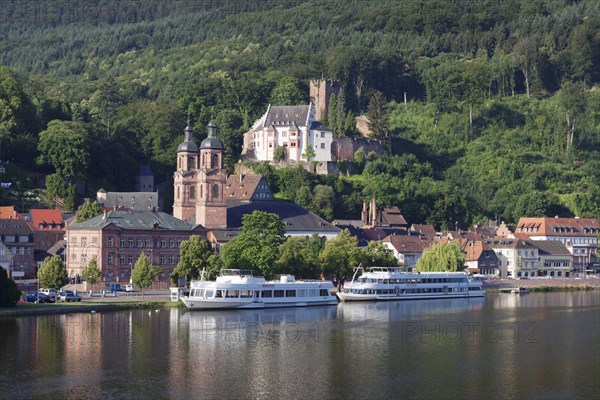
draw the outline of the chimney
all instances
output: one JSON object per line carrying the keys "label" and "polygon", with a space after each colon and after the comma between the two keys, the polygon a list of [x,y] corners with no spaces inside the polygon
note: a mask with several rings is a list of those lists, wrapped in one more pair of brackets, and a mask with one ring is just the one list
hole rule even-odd
{"label": "chimney", "polygon": [[375,226],[376,226],[377,222],[376,220],[377,218],[376,201],[374,197],[371,202],[371,209],[372,225]]}
{"label": "chimney", "polygon": [[361,220],[364,226],[368,224],[367,207],[366,202],[367,201],[363,200],[363,205],[361,215]]}
{"label": "chimney", "polygon": [[106,220],[107,218],[107,212],[108,211],[104,210],[103,215],[103,220]]}

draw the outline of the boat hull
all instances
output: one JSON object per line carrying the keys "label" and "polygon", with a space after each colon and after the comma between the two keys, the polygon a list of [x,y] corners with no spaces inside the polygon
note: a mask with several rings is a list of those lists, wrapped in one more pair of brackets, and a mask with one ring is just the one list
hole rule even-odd
{"label": "boat hull", "polygon": [[333,305],[337,305],[338,303],[337,299],[308,301],[278,302],[256,302],[252,301],[248,302],[231,302],[215,301],[204,299],[182,298],[182,300],[188,309],[193,310],[216,310],[239,309],[255,309],[274,308],[297,307],[318,306]]}
{"label": "boat hull", "polygon": [[439,294],[417,294],[387,295],[369,294],[337,293],[338,298],[343,302],[350,301],[390,301],[413,300],[420,300],[443,299],[458,298],[485,297],[485,291],[481,291],[475,291],[464,293],[459,292],[455,293]]}

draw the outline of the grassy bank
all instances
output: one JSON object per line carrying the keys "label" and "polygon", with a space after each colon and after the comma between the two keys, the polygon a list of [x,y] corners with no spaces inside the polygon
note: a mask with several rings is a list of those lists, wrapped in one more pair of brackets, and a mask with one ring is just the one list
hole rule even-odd
{"label": "grassy bank", "polygon": [[76,313],[104,312],[105,311],[119,311],[135,309],[154,309],[159,308],[182,307],[184,303],[169,301],[115,301],[111,302],[95,302],[73,303],[45,304],[18,304],[14,307],[0,309],[0,317],[6,317],[42,315]]}

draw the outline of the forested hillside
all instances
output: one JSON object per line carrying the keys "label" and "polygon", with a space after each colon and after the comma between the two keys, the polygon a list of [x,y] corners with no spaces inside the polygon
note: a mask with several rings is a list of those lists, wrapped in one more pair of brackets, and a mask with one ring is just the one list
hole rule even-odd
{"label": "forested hillside", "polygon": [[335,103],[341,110],[326,121],[338,135],[357,135],[350,127],[341,128],[343,117],[368,113],[373,98],[384,99],[385,119],[392,142],[391,155],[382,157],[358,153],[350,175],[318,177],[296,169],[277,171],[261,166],[273,189],[328,218],[357,218],[364,197],[375,195],[380,205],[399,205],[410,222],[429,222],[440,228],[496,216],[512,222],[522,215],[574,215],[600,217],[600,58],[600,4],[596,1],[538,0],[401,2],[381,0],[301,1],[63,1],[43,2],[22,0],[0,4],[0,144],[0,159],[14,161],[2,178],[13,183],[12,190],[0,189],[1,204],[16,203],[35,183],[28,171],[48,175],[43,199],[48,205],[60,197],[69,209],[77,205],[74,182],[87,182],[88,195],[101,187],[110,190],[131,190],[138,164],[150,163],[158,180],[171,185],[176,150],[189,114],[198,141],[205,137],[207,120],[213,116],[225,145],[229,169],[238,161],[243,132],[271,104],[308,103],[308,80],[323,77],[341,80],[344,92]]}

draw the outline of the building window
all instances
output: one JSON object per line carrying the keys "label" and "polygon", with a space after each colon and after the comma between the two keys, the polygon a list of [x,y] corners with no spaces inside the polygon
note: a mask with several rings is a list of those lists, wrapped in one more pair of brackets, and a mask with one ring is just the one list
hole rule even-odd
{"label": "building window", "polygon": [[108,237],[107,243],[107,247],[113,247],[114,245],[114,238],[112,237]]}
{"label": "building window", "polygon": [[324,138],[325,136],[325,132],[320,132],[321,136],[321,138]]}
{"label": "building window", "polygon": [[99,238],[95,237],[92,237],[92,243],[97,243],[98,240],[97,239]]}
{"label": "building window", "polygon": [[213,184],[212,189],[212,197],[213,199],[218,198],[219,194],[219,188],[217,184]]}
{"label": "building window", "polygon": [[173,265],[175,263],[175,259],[174,255],[169,255],[169,264]]}
{"label": "building window", "polygon": [[112,264],[113,262],[113,257],[112,253],[109,253],[107,256],[107,262],[108,264]]}
{"label": "building window", "polygon": [[119,258],[119,264],[121,265],[125,265],[126,263],[126,259],[125,255],[120,255]]}
{"label": "building window", "polygon": [[162,238],[161,241],[161,246],[162,248],[166,248],[167,246],[167,242],[165,238]]}
{"label": "building window", "polygon": [[321,149],[325,149],[325,143],[321,143],[320,146]]}
{"label": "building window", "polygon": [[82,247],[86,247],[87,243],[87,237],[82,237],[81,240],[81,245]]}
{"label": "building window", "polygon": [[161,265],[167,264],[166,263],[166,255],[161,255],[160,257]]}
{"label": "building window", "polygon": [[142,238],[138,238],[137,241],[137,247],[140,248],[141,248],[143,244],[143,240]]}
{"label": "building window", "polygon": [[134,247],[134,240],[133,238],[129,238],[128,243],[130,248]]}
{"label": "building window", "polygon": [[171,238],[170,240],[169,238],[169,246],[170,248],[174,248],[175,246],[175,240]]}
{"label": "building window", "polygon": [[290,145],[292,146],[290,147],[296,147],[296,143],[294,142],[293,141]]}
{"label": "building window", "polygon": [[126,240],[123,236],[123,238],[120,238],[120,247],[125,247],[126,245]]}
{"label": "building window", "polygon": [[133,255],[129,255],[127,256],[128,260],[128,264],[134,264],[134,257]]}
{"label": "building window", "polygon": [[195,190],[194,186],[190,186],[189,192],[189,196],[190,200],[195,199]]}
{"label": "building window", "polygon": [[181,248],[180,247],[182,240],[181,238],[177,238],[177,248]]}
{"label": "building window", "polygon": [[151,246],[151,242],[150,238],[146,238],[145,241],[145,246],[146,248],[150,248]]}

